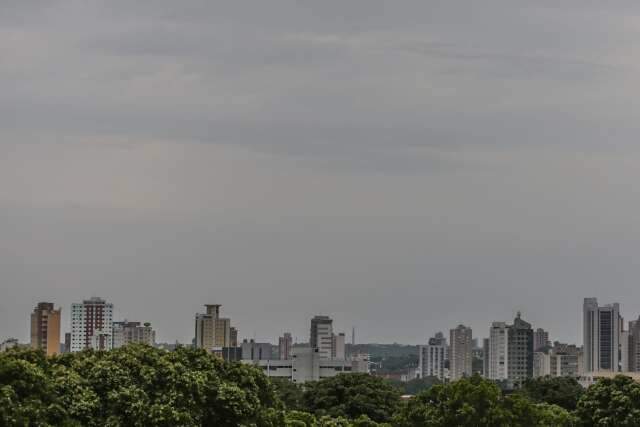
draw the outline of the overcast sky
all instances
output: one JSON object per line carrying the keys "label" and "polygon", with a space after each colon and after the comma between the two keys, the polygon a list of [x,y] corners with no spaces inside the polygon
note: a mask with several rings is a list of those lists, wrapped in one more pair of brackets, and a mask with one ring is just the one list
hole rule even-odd
{"label": "overcast sky", "polygon": [[640,313],[640,9],[638,1],[390,0],[256,1],[168,0],[143,2],[3,0],[0,5],[0,340],[12,336],[28,341],[30,312],[39,300],[62,306],[65,331],[71,303],[96,295],[114,303],[117,317],[153,323],[160,341],[191,341],[194,315],[206,303],[218,303],[243,337],[274,341],[285,329],[302,341],[308,338],[309,320],[315,313],[332,315],[336,332],[356,330],[358,342],[421,342],[460,323],[472,326],[476,337],[487,336],[491,320],[510,321],[520,309],[525,319],[550,331],[551,339],[579,341],[582,297],[594,296],[605,302],[619,301],[627,321]]}

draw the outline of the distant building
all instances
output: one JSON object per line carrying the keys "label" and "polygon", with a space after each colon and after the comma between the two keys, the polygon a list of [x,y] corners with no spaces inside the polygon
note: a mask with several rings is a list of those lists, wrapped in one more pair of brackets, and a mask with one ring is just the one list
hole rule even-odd
{"label": "distant building", "polygon": [[472,361],[473,357],[472,353],[473,347],[472,329],[463,325],[460,325],[456,328],[450,330],[450,343],[449,366],[449,371],[451,380],[455,380],[472,375]]}
{"label": "distant building", "polygon": [[533,376],[533,331],[530,324],[521,319],[519,312],[513,324],[508,330],[508,360],[507,379],[518,382],[523,381]]}
{"label": "distant building", "polygon": [[547,347],[542,350],[544,351],[534,352],[533,363],[533,377],[542,377],[546,376],[557,377],[572,377],[576,378],[580,376],[579,371],[579,366],[580,349],[573,345],[555,343],[552,348]]}
{"label": "distant building", "polygon": [[619,311],[619,304],[615,303],[603,306],[599,306],[596,298],[585,298],[583,306],[583,337],[584,365],[585,373],[590,373],[604,371],[618,372],[620,363],[619,351],[620,347],[620,340],[622,321]]}
{"label": "distant building", "polygon": [[139,322],[130,322],[125,320],[121,322],[113,322],[112,348],[118,348],[132,343],[145,344],[151,346],[155,346],[155,332],[148,322],[143,325]]}
{"label": "distant building", "polygon": [[263,369],[265,374],[269,377],[285,378],[295,383],[300,384],[310,381],[316,381],[335,376],[339,374],[345,374],[357,372],[368,373],[368,361],[356,360],[340,360],[336,359],[332,360],[321,357],[317,348],[307,347],[297,347],[293,349],[291,359],[287,360],[259,360],[251,362],[252,361],[244,359],[243,363],[252,363]]}
{"label": "distant building", "polygon": [[487,377],[494,380],[508,380],[512,382],[520,382],[533,376],[533,364],[534,360],[533,343],[533,331],[530,324],[521,319],[520,312],[514,320],[513,325],[508,325],[504,322],[493,322],[490,329],[488,367],[489,373]]}
{"label": "distant building", "polygon": [[206,313],[198,313],[195,317],[195,337],[194,344],[196,348],[202,348],[211,351],[224,347],[228,347],[232,346],[234,339],[237,346],[237,330],[233,328],[235,336],[232,336],[232,330],[230,318],[220,318],[220,311],[221,305],[217,304],[206,304]]}
{"label": "distant building", "polygon": [[490,352],[490,339],[488,338],[484,338],[483,341],[483,371],[482,375],[487,378],[489,377],[489,366],[490,356],[489,358]]}
{"label": "distant building", "polygon": [[245,361],[272,360],[272,347],[271,343],[259,343],[254,341],[253,339],[250,340],[244,339],[241,345],[242,360]]}
{"label": "distant building", "polygon": [[493,322],[490,330],[489,345],[488,372],[487,378],[494,380],[506,380],[508,377],[508,327],[505,322]]}
{"label": "distant building", "polygon": [[64,345],[64,353],[68,353],[71,352],[71,333],[67,332],[66,334],[65,332]]}
{"label": "distant building", "polygon": [[8,338],[10,339],[7,339],[1,343],[0,344],[0,352],[8,350],[8,349],[17,347],[20,345],[17,339],[13,338]]}
{"label": "distant building", "polygon": [[316,316],[311,319],[310,338],[310,344],[311,348],[317,349],[318,356],[322,359],[331,359],[334,352],[333,347],[334,340],[333,335],[333,320],[327,316]]}
{"label": "distant building", "polygon": [[640,317],[638,320],[630,321],[629,324],[629,332],[628,355],[628,370],[631,372],[640,372]]}
{"label": "distant building", "polygon": [[332,359],[340,360],[345,359],[345,333],[340,333],[337,335],[333,335],[332,350]]}
{"label": "distant building", "polygon": [[60,331],[61,309],[55,310],[53,303],[41,302],[36,306],[31,314],[31,348],[43,350],[48,355],[52,355],[60,353]]}
{"label": "distant building", "polygon": [[447,343],[442,332],[438,332],[434,337],[429,339],[427,346],[419,346],[419,365],[421,378],[431,377],[435,377],[442,381],[446,378],[445,367],[445,361],[447,358]]}
{"label": "distant building", "polygon": [[228,344],[232,347],[237,347],[238,345],[238,332],[237,328],[233,327],[230,327],[230,344]]}
{"label": "distant building", "polygon": [[113,305],[100,298],[94,297],[81,303],[76,303],[72,304],[71,313],[71,352],[76,352],[90,348],[96,350],[110,350],[112,346],[112,329]]}
{"label": "distant building", "polygon": [[279,358],[281,360],[289,360],[291,357],[291,353],[293,342],[291,333],[285,332],[283,336],[279,337],[279,342],[278,346]]}
{"label": "distant building", "polygon": [[534,340],[533,346],[534,352],[550,346],[550,344],[548,332],[541,328],[537,328],[533,333],[533,342]]}

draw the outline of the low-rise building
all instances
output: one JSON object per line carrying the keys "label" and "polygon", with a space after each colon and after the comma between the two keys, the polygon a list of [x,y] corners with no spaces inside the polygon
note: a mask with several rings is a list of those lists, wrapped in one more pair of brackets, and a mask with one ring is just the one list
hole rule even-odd
{"label": "low-rise building", "polygon": [[263,369],[267,377],[286,378],[295,383],[301,384],[310,381],[316,381],[326,378],[332,377],[342,373],[369,373],[368,366],[368,359],[351,360],[347,359],[326,359],[317,348],[305,347],[297,347],[292,350],[291,360],[253,360],[244,359],[243,363],[251,363]]}

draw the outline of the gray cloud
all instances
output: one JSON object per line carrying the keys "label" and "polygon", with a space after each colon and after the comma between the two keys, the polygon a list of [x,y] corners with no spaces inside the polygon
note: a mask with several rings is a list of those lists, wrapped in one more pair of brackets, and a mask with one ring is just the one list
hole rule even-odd
{"label": "gray cloud", "polygon": [[208,1],[109,2],[68,0],[60,2],[6,1],[0,14],[0,170],[0,336],[28,337],[28,312],[38,300],[52,300],[68,309],[70,303],[95,294],[113,300],[121,316],[154,322],[162,340],[190,340],[193,314],[203,302],[220,302],[245,336],[272,339],[285,328],[306,339],[306,319],[319,312],[333,314],[341,330],[356,325],[362,340],[421,342],[436,331],[467,322],[483,337],[491,320],[508,319],[519,309],[538,326],[548,328],[554,338],[573,340],[578,336],[580,299],[589,295],[622,302],[626,318],[637,316],[638,203],[633,184],[638,181],[638,39],[640,8],[635,2],[604,3],[595,1],[535,2],[384,1],[380,0],[240,2]]}

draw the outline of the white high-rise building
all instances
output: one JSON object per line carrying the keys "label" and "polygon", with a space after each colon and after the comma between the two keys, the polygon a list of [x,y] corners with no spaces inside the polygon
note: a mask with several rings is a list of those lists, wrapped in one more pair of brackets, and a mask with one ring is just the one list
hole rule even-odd
{"label": "white high-rise building", "polygon": [[472,356],[473,344],[472,329],[463,325],[460,325],[456,328],[450,330],[450,343],[449,366],[450,379],[455,380],[472,375]]}
{"label": "white high-rise building", "polygon": [[310,342],[311,349],[317,349],[318,354],[321,359],[332,359],[334,351],[333,350],[334,339],[332,326],[333,320],[327,316],[316,316],[311,319]]}
{"label": "white high-rise building", "polygon": [[619,304],[615,303],[602,306],[598,306],[597,298],[585,298],[583,308],[583,347],[584,369],[585,373],[590,373],[602,371],[613,372],[618,372],[620,368],[620,339],[622,327],[622,319],[619,312]]}
{"label": "white high-rise building", "polygon": [[489,352],[488,371],[487,378],[495,380],[506,380],[508,377],[508,325],[504,322],[493,322],[490,329],[489,346]]}
{"label": "white high-rise building", "polygon": [[81,303],[73,303],[71,309],[71,352],[77,352],[89,348],[96,350],[110,350],[112,347],[112,331],[113,305],[100,298],[94,297]]}
{"label": "white high-rise building", "polygon": [[445,360],[447,360],[447,353],[448,349],[446,339],[440,331],[434,337],[429,339],[428,345],[424,346],[419,346],[419,368],[421,378],[435,377],[442,381],[446,378],[445,364]]}

